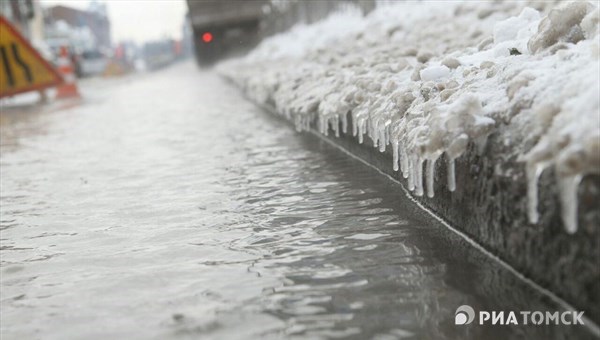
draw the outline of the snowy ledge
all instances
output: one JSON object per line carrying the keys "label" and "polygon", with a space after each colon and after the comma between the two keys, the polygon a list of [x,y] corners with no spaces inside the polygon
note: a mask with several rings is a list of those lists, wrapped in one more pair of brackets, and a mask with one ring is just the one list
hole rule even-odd
{"label": "snowy ledge", "polygon": [[[599,11],[596,3],[580,2],[562,4],[523,2],[406,2],[380,7],[365,18],[357,9],[335,14],[323,21],[309,26],[298,25],[290,31],[266,40],[245,58],[224,62],[217,69],[234,82],[253,100],[294,122],[299,131],[314,129],[325,135],[340,136],[339,142],[359,153],[364,153],[365,144],[378,149],[382,156],[367,155],[381,168],[388,167],[419,198],[454,224],[472,224],[469,234],[520,270],[555,291],[570,290],[562,295],[580,307],[600,304],[598,258],[598,210],[600,162],[600,84]],[[600,309],[591,307],[595,320],[600,321]]]}

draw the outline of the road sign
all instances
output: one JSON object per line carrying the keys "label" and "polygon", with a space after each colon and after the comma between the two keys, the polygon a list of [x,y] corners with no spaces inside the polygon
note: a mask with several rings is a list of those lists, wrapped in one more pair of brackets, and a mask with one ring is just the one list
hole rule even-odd
{"label": "road sign", "polygon": [[57,85],[63,81],[60,75],[27,41],[4,17],[0,16],[0,98],[17,94],[29,91],[38,90]]}

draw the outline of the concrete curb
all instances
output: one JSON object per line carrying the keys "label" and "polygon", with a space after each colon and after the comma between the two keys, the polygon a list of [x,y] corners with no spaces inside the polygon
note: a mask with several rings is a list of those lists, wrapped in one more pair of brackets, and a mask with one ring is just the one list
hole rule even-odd
{"label": "concrete curb", "polygon": [[[552,171],[548,171],[540,178],[540,222],[535,225],[529,223],[527,217],[527,188],[524,165],[514,159],[502,162],[518,173],[510,178],[498,176],[494,170],[494,155],[502,154],[502,144],[495,141],[496,136],[492,134],[483,153],[478,152],[471,142],[466,153],[456,160],[456,189],[453,193],[448,190],[446,182],[446,162],[443,156],[436,164],[435,175],[435,197],[418,197],[406,190],[406,181],[399,172],[393,171],[391,147],[384,152],[379,152],[367,137],[362,145],[350,134],[341,134],[337,138],[332,131],[326,136],[317,131],[314,119],[311,124],[311,133],[326,140],[399,182],[416,203],[428,209],[449,226],[473,241],[485,251],[498,259],[523,279],[556,298],[566,308],[585,311],[585,316],[595,324],[590,326],[598,335],[600,320],[600,238],[598,228],[600,224],[600,212],[596,204],[600,201],[600,175],[589,175],[584,178],[579,190],[579,231],[572,235],[565,232],[560,215],[560,205]],[[283,118],[271,106],[261,106],[268,112]],[[349,132],[354,122],[348,113]]]}

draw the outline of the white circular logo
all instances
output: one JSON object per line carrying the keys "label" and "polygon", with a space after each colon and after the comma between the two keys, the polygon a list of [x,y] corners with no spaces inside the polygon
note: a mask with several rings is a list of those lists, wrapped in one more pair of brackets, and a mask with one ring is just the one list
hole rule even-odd
{"label": "white circular logo", "polygon": [[455,325],[462,325],[469,324],[473,322],[475,316],[475,312],[473,308],[471,306],[467,305],[463,305],[458,307],[455,313]]}

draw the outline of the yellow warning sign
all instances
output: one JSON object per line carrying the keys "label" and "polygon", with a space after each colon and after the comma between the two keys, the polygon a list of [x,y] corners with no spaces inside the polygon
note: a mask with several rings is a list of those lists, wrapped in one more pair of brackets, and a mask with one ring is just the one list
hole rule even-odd
{"label": "yellow warning sign", "polygon": [[62,77],[57,72],[26,40],[4,17],[0,16],[0,98],[28,91],[37,90],[56,85],[62,81]]}

